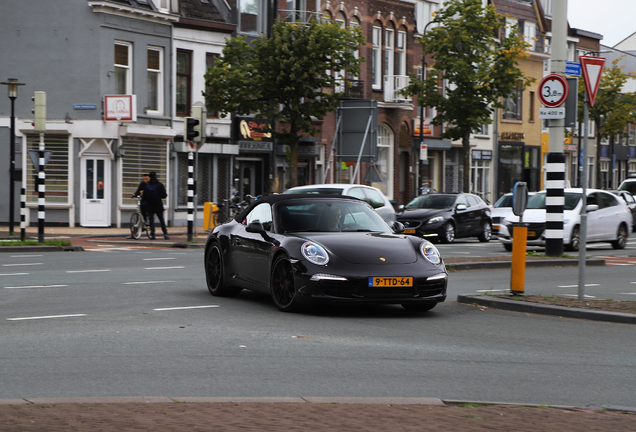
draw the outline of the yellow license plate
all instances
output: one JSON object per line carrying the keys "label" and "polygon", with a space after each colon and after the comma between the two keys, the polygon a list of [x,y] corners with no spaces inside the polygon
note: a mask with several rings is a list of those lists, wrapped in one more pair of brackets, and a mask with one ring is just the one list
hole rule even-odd
{"label": "yellow license plate", "polygon": [[369,277],[368,286],[371,287],[413,287],[413,277]]}
{"label": "yellow license plate", "polygon": [[414,229],[405,229],[403,232],[406,234],[415,234],[416,232],[416,230]]}

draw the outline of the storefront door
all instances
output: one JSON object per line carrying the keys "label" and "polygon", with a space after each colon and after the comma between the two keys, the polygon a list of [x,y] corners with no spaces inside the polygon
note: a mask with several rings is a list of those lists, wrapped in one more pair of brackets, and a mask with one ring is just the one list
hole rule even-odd
{"label": "storefront door", "polygon": [[106,157],[87,157],[81,159],[81,181],[80,192],[81,196],[80,217],[81,226],[92,227],[105,227],[110,226],[110,202],[109,198],[110,192],[110,160]]}

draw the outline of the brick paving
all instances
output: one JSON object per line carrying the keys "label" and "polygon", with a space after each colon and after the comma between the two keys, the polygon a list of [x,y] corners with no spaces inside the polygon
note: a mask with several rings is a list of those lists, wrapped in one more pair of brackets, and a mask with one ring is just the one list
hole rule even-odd
{"label": "brick paving", "polygon": [[57,403],[17,404],[0,403],[0,431],[151,431],[155,432],[174,431],[344,431],[392,432],[409,431],[512,431],[520,432],[565,431],[634,431],[636,424],[636,412],[607,411],[596,409],[533,407],[517,405],[451,406],[436,404],[370,403],[202,402]]}

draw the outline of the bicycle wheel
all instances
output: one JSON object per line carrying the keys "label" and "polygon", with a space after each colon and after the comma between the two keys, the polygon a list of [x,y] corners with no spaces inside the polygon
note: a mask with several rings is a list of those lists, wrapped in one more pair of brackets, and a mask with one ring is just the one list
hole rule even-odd
{"label": "bicycle wheel", "polygon": [[139,239],[141,235],[142,228],[142,224],[141,215],[138,213],[133,213],[130,220],[130,228],[132,237],[136,239]]}

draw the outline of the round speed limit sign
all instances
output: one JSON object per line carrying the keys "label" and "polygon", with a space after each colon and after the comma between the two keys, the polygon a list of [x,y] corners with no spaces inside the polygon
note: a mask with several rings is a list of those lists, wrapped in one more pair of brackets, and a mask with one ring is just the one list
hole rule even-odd
{"label": "round speed limit sign", "polygon": [[544,106],[552,108],[557,107],[563,104],[567,98],[569,93],[569,86],[566,79],[562,76],[557,74],[549,74],[542,79],[539,85],[539,98]]}

